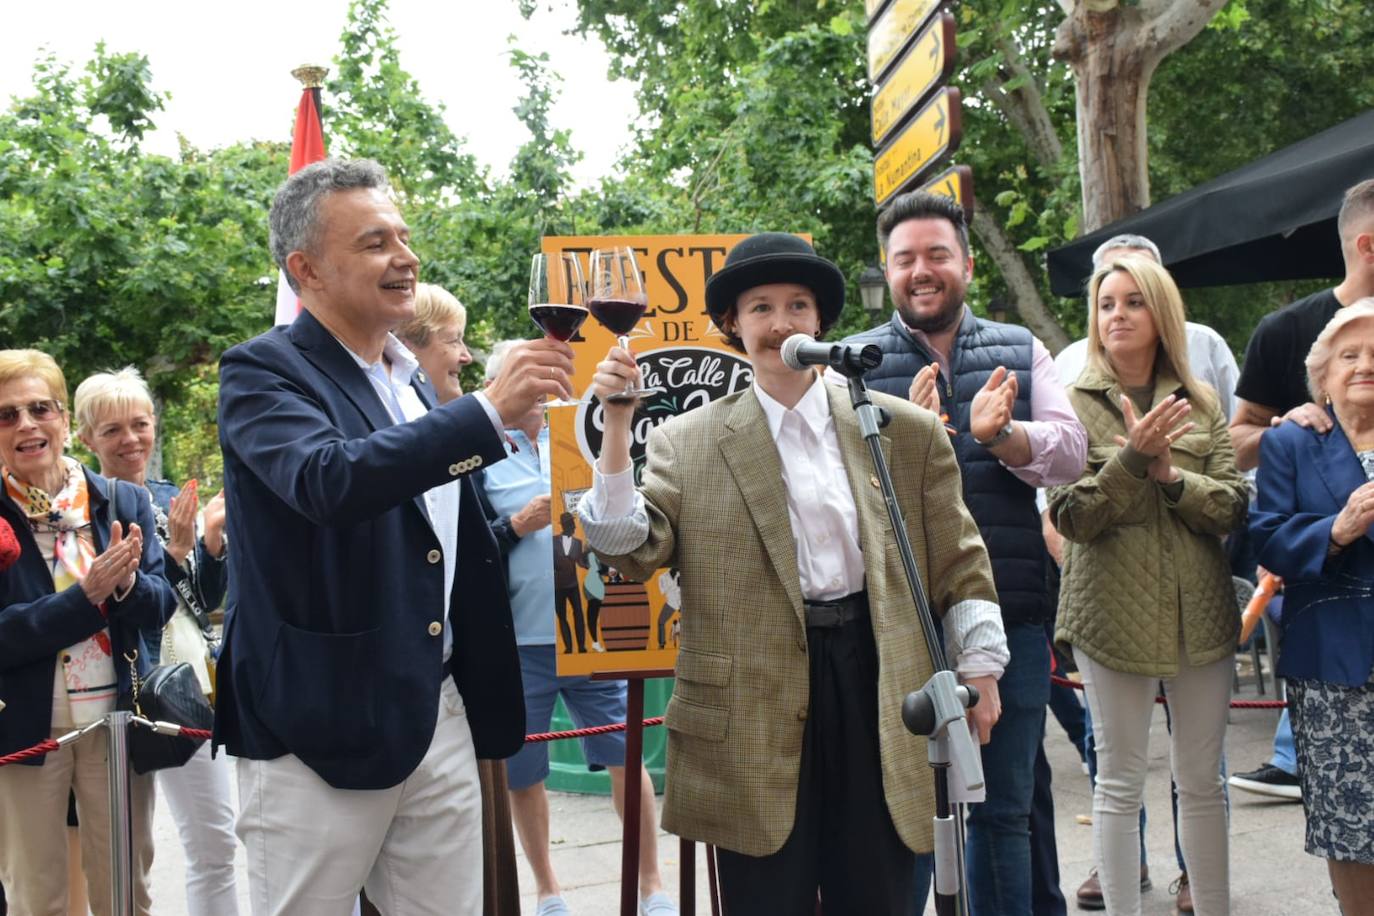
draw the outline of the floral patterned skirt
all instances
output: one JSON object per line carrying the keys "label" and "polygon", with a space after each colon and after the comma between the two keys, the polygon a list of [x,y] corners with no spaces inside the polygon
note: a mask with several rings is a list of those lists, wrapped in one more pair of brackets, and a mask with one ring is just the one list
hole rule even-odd
{"label": "floral patterned skirt", "polygon": [[1374,677],[1369,683],[1355,688],[1318,681],[1289,680],[1290,713],[1294,732],[1306,820],[1306,852],[1334,860],[1374,864]]}

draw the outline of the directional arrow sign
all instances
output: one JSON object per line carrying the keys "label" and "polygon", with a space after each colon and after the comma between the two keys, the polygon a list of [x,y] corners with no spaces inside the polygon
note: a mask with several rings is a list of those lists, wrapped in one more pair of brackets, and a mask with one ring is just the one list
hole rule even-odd
{"label": "directional arrow sign", "polygon": [[878,79],[896,58],[907,41],[939,6],[942,0],[894,0],[869,28],[867,37],[868,73],[870,81],[877,83]]}
{"label": "directional arrow sign", "polygon": [[946,80],[955,66],[955,19],[946,12],[932,21],[910,47],[874,95],[871,106],[872,138],[875,145],[880,144],[929,91]]}
{"label": "directional arrow sign", "polygon": [[964,208],[966,221],[971,221],[974,200],[971,168],[955,164],[921,186],[919,190],[935,195],[952,198]]}
{"label": "directional arrow sign", "polygon": [[957,149],[961,139],[961,97],[958,88],[945,88],[931,99],[874,159],[874,181],[875,201],[880,207],[927,172],[947,154]]}

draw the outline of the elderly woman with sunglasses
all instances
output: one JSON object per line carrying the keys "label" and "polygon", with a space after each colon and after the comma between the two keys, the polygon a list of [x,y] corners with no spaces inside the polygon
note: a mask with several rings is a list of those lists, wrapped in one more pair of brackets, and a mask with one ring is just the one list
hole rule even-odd
{"label": "elderly woman with sunglasses", "polygon": [[[154,515],[156,541],[163,547],[166,576],[177,592],[177,611],[165,627],[147,632],[144,637],[161,663],[188,662],[195,671],[202,690],[208,695],[213,687],[207,660],[212,632],[208,614],[222,602],[226,587],[223,493],[214,496],[205,507],[201,531],[197,532],[197,484],[193,478],[180,488],[166,480],[148,479],[148,465],[156,438],[157,424],[151,392],[136,368],[128,367],[115,372],[101,372],[88,377],[76,389],[72,410],[79,440],[97,456],[102,476],[136,485]],[[212,758],[208,741],[185,765],[157,771],[157,787],[172,813],[186,856],[186,900],[188,916],[238,916],[234,863],[235,841],[227,757]]]}
{"label": "elderly woman with sunglasses", "polygon": [[[98,721],[131,692],[131,663],[146,669],[148,653],[140,631],[164,624],[176,608],[173,590],[163,575],[163,550],[152,535],[154,518],[145,495],[126,482],[107,482],[64,454],[69,435],[66,380],[53,358],[35,350],[0,350],[0,517],[14,529],[21,549],[17,561],[0,575],[0,746],[3,756]],[[83,863],[95,916],[108,916],[111,903],[106,731],[98,729],[43,756],[0,768],[0,882],[7,888],[11,916],[66,913],[66,818],[69,793],[74,791],[81,822]],[[135,899],[139,916],[151,912],[147,877],[153,854],[151,831],[153,789],[151,776],[130,775]]]}

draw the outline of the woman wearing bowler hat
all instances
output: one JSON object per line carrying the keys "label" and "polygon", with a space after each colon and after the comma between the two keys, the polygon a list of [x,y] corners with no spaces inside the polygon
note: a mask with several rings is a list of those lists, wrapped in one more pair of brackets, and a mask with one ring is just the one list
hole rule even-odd
{"label": "woman wearing bowler hat", "polygon": [[[923,740],[904,731],[899,713],[902,699],[933,673],[869,456],[845,389],[824,384],[815,369],[793,370],[781,361],[781,344],[797,332],[821,338],[843,308],[845,279],[839,269],[794,235],[764,232],[738,243],[706,287],[707,311],[730,345],[747,354],[754,368],[753,386],[657,426],[649,436],[642,488],[634,487],[629,449],[633,406],[606,400],[638,375],[632,356],[615,347],[597,367],[593,388],[603,401],[605,433],[592,491],[579,507],[591,548],[625,573],[642,580],[662,566],[679,568],[683,611],[676,687],[667,711],[669,745],[664,827],[675,834],[718,846],[722,892],[730,913],[813,914],[818,889],[828,914],[907,912],[916,852],[932,849],[933,786]],[[955,455],[937,416],[907,402],[874,394],[892,419],[883,436],[909,536],[934,609],[943,616],[952,657],[1006,663],[1007,655],[990,569],[977,529],[963,504]]]}

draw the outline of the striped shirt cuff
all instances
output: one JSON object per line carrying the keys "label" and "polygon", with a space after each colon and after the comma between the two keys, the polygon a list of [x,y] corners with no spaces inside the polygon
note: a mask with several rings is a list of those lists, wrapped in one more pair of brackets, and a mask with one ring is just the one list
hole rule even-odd
{"label": "striped shirt cuff", "polygon": [[999,606],[991,601],[971,599],[958,602],[949,608],[943,619],[947,656],[954,660],[956,672],[963,678],[987,676],[1000,677],[1010,657]]}
{"label": "striped shirt cuff", "polygon": [[594,464],[593,488],[579,503],[578,510],[589,545],[600,554],[616,556],[627,554],[644,544],[648,537],[649,523],[642,496],[634,485],[632,469],[604,476]]}

